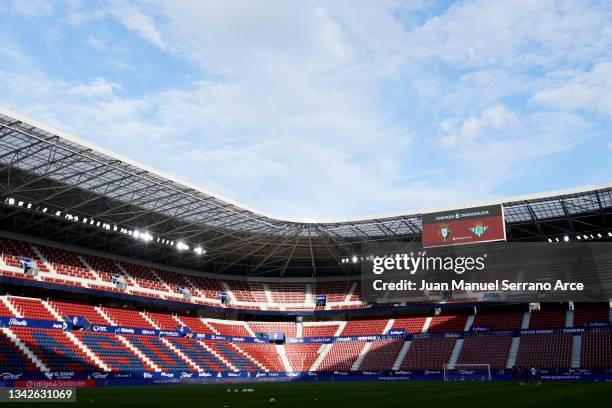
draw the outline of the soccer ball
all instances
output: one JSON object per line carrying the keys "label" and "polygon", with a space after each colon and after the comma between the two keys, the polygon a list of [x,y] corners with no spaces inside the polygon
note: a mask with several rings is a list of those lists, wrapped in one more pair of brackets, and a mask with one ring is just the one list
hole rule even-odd
{"label": "soccer ball", "polygon": [[274,398],[270,398],[269,402],[270,404],[274,404],[276,403],[276,399]]}

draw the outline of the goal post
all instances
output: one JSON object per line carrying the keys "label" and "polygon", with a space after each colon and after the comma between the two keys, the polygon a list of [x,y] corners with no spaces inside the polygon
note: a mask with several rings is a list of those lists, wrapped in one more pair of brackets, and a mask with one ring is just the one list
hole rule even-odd
{"label": "goal post", "polygon": [[491,369],[490,364],[444,364],[443,367],[444,380],[455,380],[489,381],[492,379],[491,374]]}

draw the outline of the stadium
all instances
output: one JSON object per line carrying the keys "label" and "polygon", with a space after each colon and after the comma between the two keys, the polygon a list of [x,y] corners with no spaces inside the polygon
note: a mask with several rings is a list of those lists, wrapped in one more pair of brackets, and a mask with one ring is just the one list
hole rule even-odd
{"label": "stadium", "polygon": [[[422,402],[446,404],[458,392],[478,398],[509,391],[514,367],[539,367],[542,390],[528,390],[520,398],[556,398],[559,405],[609,399],[610,386],[603,383],[612,379],[612,311],[610,302],[547,302],[493,301],[465,293],[432,292],[429,302],[369,303],[361,298],[361,265],[367,243],[421,243],[424,213],[441,209],[378,218],[319,223],[276,219],[92,145],[4,108],[0,113],[0,155],[2,163],[2,187],[0,259],[1,384],[8,387],[79,387],[86,399],[115,403],[112,397],[129,404],[146,401],[168,404],[202,398],[232,406],[266,406],[269,396],[283,406],[345,406],[362,406],[356,399],[343,397],[344,393],[359,395],[364,405],[384,401],[389,405],[428,398]],[[502,200],[507,242],[563,245],[570,241],[609,242],[612,238],[612,185],[600,185]],[[155,383],[166,397],[154,390],[134,391]],[[113,393],[95,393],[112,386]],[[519,401],[508,395],[508,404]],[[178,395],[166,387],[177,387]],[[311,396],[295,402],[303,394]]]}
{"label": "stadium", "polygon": [[612,2],[599,0],[286,1],[220,0],[0,0],[0,403],[117,407],[292,407],[296,408],[449,407],[612,407]]}

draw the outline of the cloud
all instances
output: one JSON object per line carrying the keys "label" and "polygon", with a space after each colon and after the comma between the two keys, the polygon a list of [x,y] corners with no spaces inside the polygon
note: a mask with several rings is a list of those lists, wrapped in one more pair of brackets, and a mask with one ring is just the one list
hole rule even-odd
{"label": "cloud", "polygon": [[11,0],[5,5],[8,9],[8,10],[14,13],[31,17],[37,17],[46,16],[52,14],[55,8],[54,3],[49,1],[43,0],[31,0],[25,1],[15,0]]}
{"label": "cloud", "polygon": [[155,22],[149,15],[145,14],[137,7],[129,3],[121,1],[113,1],[109,12],[118,19],[125,27],[134,32],[142,38],[163,50],[166,49],[166,45],[160,33],[157,29]]}
{"label": "cloud", "polygon": [[[67,10],[66,37],[82,36],[95,68],[64,75],[36,58],[34,50],[0,47],[0,52],[20,68],[0,70],[0,95],[7,105],[135,159],[271,213],[294,217],[324,217],[360,215],[456,203],[503,194],[524,192],[526,181],[540,177],[536,190],[564,182],[564,175],[572,173],[572,164],[551,165],[576,145],[609,128],[609,123],[583,117],[583,112],[609,113],[606,59],[610,47],[609,10],[597,3],[499,2],[464,1],[442,9],[428,5],[392,1],[370,2],[267,2],[265,8],[253,1],[145,1],[134,3],[117,1],[95,8],[76,6]],[[61,56],[61,43],[52,49]],[[72,58],[81,54],[68,47]],[[141,47],[143,39],[154,47]]]}
{"label": "cloud", "polygon": [[122,87],[118,84],[110,82],[105,79],[100,77],[95,77],[90,83],[86,84],[80,84],[73,87],[68,90],[68,92],[79,96],[88,97],[105,97],[112,96],[115,89],[119,89]]}
{"label": "cloud", "polygon": [[515,113],[500,104],[496,104],[487,108],[478,116],[471,116],[467,118],[459,123],[452,119],[445,119],[441,124],[441,128],[443,135],[440,139],[440,143],[446,147],[452,147],[458,144],[472,144],[486,132],[490,132],[499,133],[507,130],[511,127],[517,127],[520,123],[519,119]]}
{"label": "cloud", "polygon": [[411,32],[410,39],[413,43],[412,54],[418,58],[436,58],[460,67],[479,68],[501,66],[523,69],[531,67],[553,67],[559,63],[588,63],[595,57],[606,54],[612,44],[612,32],[607,28],[612,14],[612,10],[602,2],[567,2],[517,0],[500,2],[479,0],[455,3],[443,14],[432,18]]}
{"label": "cloud", "polygon": [[595,65],[590,71],[586,72],[575,71],[570,73],[569,78],[561,78],[557,80],[555,85],[550,87],[535,94],[531,99],[532,102],[554,108],[566,111],[579,111],[594,112],[606,115],[612,119],[612,62],[604,62]]}
{"label": "cloud", "polygon": [[109,49],[108,48],[104,42],[99,38],[93,35],[88,35],[86,41],[87,44],[96,49],[99,51],[106,51]]}

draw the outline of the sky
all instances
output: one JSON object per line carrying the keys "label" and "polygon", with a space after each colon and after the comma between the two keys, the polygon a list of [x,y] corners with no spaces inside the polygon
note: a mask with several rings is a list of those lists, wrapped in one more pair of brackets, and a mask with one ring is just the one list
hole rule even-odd
{"label": "sky", "polygon": [[0,104],[129,158],[177,176],[266,213],[287,218],[311,220],[365,216],[477,202],[497,198],[612,181],[612,1],[386,1],[190,0],[94,1],[0,0]]}

